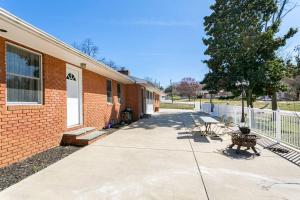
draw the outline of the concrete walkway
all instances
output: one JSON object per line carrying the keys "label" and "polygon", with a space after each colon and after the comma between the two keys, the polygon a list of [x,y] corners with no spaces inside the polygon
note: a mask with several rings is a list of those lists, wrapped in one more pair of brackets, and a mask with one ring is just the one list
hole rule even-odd
{"label": "concrete walkway", "polygon": [[11,187],[0,193],[0,200],[11,199],[56,199],[130,199],[201,199],[220,200],[231,199],[299,199],[300,193],[300,168],[266,150],[262,150],[262,156],[254,157],[250,154],[244,154],[237,156],[229,151],[222,152],[230,142],[230,138],[225,136],[223,141],[212,140],[208,138],[187,134],[185,126],[191,124],[191,118],[188,112],[183,111],[165,110],[149,119],[145,119],[131,125],[75,153]]}

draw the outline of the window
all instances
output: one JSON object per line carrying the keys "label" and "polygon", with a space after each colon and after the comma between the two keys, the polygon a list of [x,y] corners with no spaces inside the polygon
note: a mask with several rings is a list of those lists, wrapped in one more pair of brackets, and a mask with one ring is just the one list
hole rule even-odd
{"label": "window", "polygon": [[118,83],[117,86],[117,90],[118,102],[121,103],[122,103],[122,91],[121,84]]}
{"label": "window", "polygon": [[146,96],[147,100],[152,101],[153,97],[153,93],[147,90],[146,92]]}
{"label": "window", "polygon": [[76,81],[76,76],[75,78],[74,74],[70,73],[69,72],[66,78],[67,80],[71,80]]}
{"label": "window", "polygon": [[41,55],[25,49],[24,48],[20,48],[14,45],[7,44],[6,49],[6,71],[7,93],[7,102],[13,104],[42,104],[41,75],[41,59],[42,59]]}
{"label": "window", "polygon": [[111,80],[107,80],[106,82],[107,86],[107,102],[113,103],[111,102],[113,102],[112,99],[112,81]]}

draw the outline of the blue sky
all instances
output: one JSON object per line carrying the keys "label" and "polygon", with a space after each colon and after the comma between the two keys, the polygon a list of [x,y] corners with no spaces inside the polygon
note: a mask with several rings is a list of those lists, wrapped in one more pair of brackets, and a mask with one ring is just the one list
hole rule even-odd
{"label": "blue sky", "polygon": [[[18,0],[0,0],[0,6],[5,9],[35,26],[47,32],[61,40],[70,44],[74,42],[80,42],[87,38],[91,38],[99,48],[99,57],[105,57],[114,61],[118,64],[126,67],[131,70],[132,75],[138,76],[142,78],[149,77],[160,82],[165,86],[169,83],[170,79],[177,81],[184,77],[192,77],[201,81],[208,68],[201,62],[204,58],[203,54],[205,47],[202,43],[202,39],[205,35],[203,29],[203,17],[210,13],[209,6],[215,1],[211,0],[91,0],[42,0],[28,0],[24,1]],[[282,26],[282,31],[287,30],[288,26],[300,27],[300,8],[299,6],[286,17]],[[300,33],[298,33],[295,38],[288,42],[287,47],[282,50],[281,54],[287,56],[291,55],[292,49],[298,44],[300,44]],[[299,2],[300,5],[300,0],[294,0]]]}

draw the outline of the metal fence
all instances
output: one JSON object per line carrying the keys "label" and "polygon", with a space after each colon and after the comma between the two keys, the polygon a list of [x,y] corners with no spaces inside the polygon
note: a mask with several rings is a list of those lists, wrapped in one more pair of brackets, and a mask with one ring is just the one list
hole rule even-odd
{"label": "metal fence", "polygon": [[[246,122],[244,123],[253,130],[258,133],[268,137],[274,139],[279,142],[284,143],[295,148],[300,149],[300,112],[284,111],[279,110],[275,111],[269,109],[265,109],[249,108],[245,107],[245,116]],[[211,112],[211,104],[207,103],[201,104],[201,111],[220,117],[223,116],[227,118],[230,116],[235,124],[239,124],[241,120],[241,106],[223,105],[217,104],[213,104],[213,112]]]}

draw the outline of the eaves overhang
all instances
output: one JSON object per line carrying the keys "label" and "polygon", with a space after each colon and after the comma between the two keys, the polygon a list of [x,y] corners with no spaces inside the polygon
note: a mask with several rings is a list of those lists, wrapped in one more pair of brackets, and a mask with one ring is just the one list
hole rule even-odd
{"label": "eaves overhang", "polygon": [[80,67],[84,64],[86,69],[106,77],[117,81],[126,84],[131,84],[135,82],[128,76],[122,74],[99,61],[81,52],[68,44],[61,41],[49,34],[39,29],[1,8],[0,9],[0,28],[8,32],[0,32],[0,36],[9,40],[15,42],[33,49],[45,54],[49,55],[62,60],[75,66]]}

